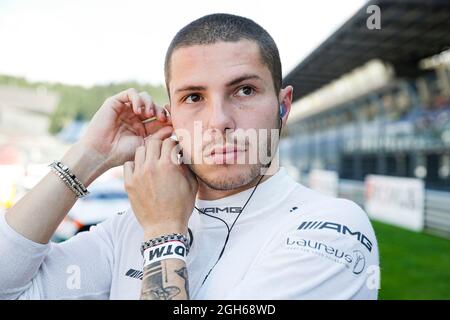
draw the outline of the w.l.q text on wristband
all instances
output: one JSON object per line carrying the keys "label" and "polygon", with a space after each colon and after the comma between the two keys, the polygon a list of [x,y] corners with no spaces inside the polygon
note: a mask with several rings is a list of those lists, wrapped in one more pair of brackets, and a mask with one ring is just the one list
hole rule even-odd
{"label": "w.l.q text on wristband", "polygon": [[185,244],[181,241],[176,240],[172,240],[162,244],[150,247],[144,250],[143,257],[144,255],[144,267],[153,263],[158,262],[162,260],[169,259],[180,259],[186,262],[187,250]]}

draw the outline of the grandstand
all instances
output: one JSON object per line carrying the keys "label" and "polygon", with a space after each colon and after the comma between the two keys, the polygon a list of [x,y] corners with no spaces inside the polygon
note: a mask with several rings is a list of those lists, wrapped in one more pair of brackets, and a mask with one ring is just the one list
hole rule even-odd
{"label": "grandstand", "polygon": [[[284,85],[294,85],[294,102],[288,124],[288,132],[280,146],[281,161],[286,166],[297,171],[300,181],[307,183],[312,170],[324,170],[336,172],[339,180],[337,193],[365,205],[365,192],[364,181],[370,175],[416,178],[424,182],[424,229],[445,236],[450,236],[450,34],[450,1],[380,0],[367,3],[287,75],[283,78]],[[368,16],[367,7],[371,5],[377,5],[381,10],[381,29],[368,29],[366,23]]]}

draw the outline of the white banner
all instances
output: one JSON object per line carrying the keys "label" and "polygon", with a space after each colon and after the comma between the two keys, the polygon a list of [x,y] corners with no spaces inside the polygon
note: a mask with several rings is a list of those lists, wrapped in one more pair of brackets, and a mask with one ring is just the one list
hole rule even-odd
{"label": "white banner", "polygon": [[424,184],[422,180],[413,178],[407,178],[372,175],[368,175],[365,180],[365,209],[371,218],[417,231],[423,230],[424,224]]}

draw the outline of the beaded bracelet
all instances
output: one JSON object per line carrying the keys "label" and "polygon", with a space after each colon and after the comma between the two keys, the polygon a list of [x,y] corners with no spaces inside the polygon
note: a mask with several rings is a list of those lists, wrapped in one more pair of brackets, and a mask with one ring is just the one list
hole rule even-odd
{"label": "beaded bracelet", "polygon": [[184,234],[176,233],[172,233],[174,234],[165,235],[151,239],[142,243],[141,248],[141,254],[143,255],[144,251],[149,248],[158,245],[171,241],[175,240],[180,241],[185,245],[187,253],[188,253],[190,248],[188,239]]}

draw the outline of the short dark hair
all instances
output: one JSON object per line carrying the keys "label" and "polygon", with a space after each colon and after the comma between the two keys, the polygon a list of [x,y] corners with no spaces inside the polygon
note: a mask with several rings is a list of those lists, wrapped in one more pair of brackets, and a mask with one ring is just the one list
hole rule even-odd
{"label": "short dark hair", "polygon": [[217,13],[204,16],[190,23],[181,29],[175,36],[170,44],[166,54],[164,70],[167,90],[169,91],[170,71],[170,60],[173,53],[176,49],[195,45],[212,44],[220,41],[231,42],[236,42],[243,39],[251,40],[256,42],[260,50],[262,61],[268,68],[271,73],[276,94],[278,94],[282,84],[282,74],[281,63],[278,49],[275,42],[266,30],[252,20],[244,17],[230,14]]}

